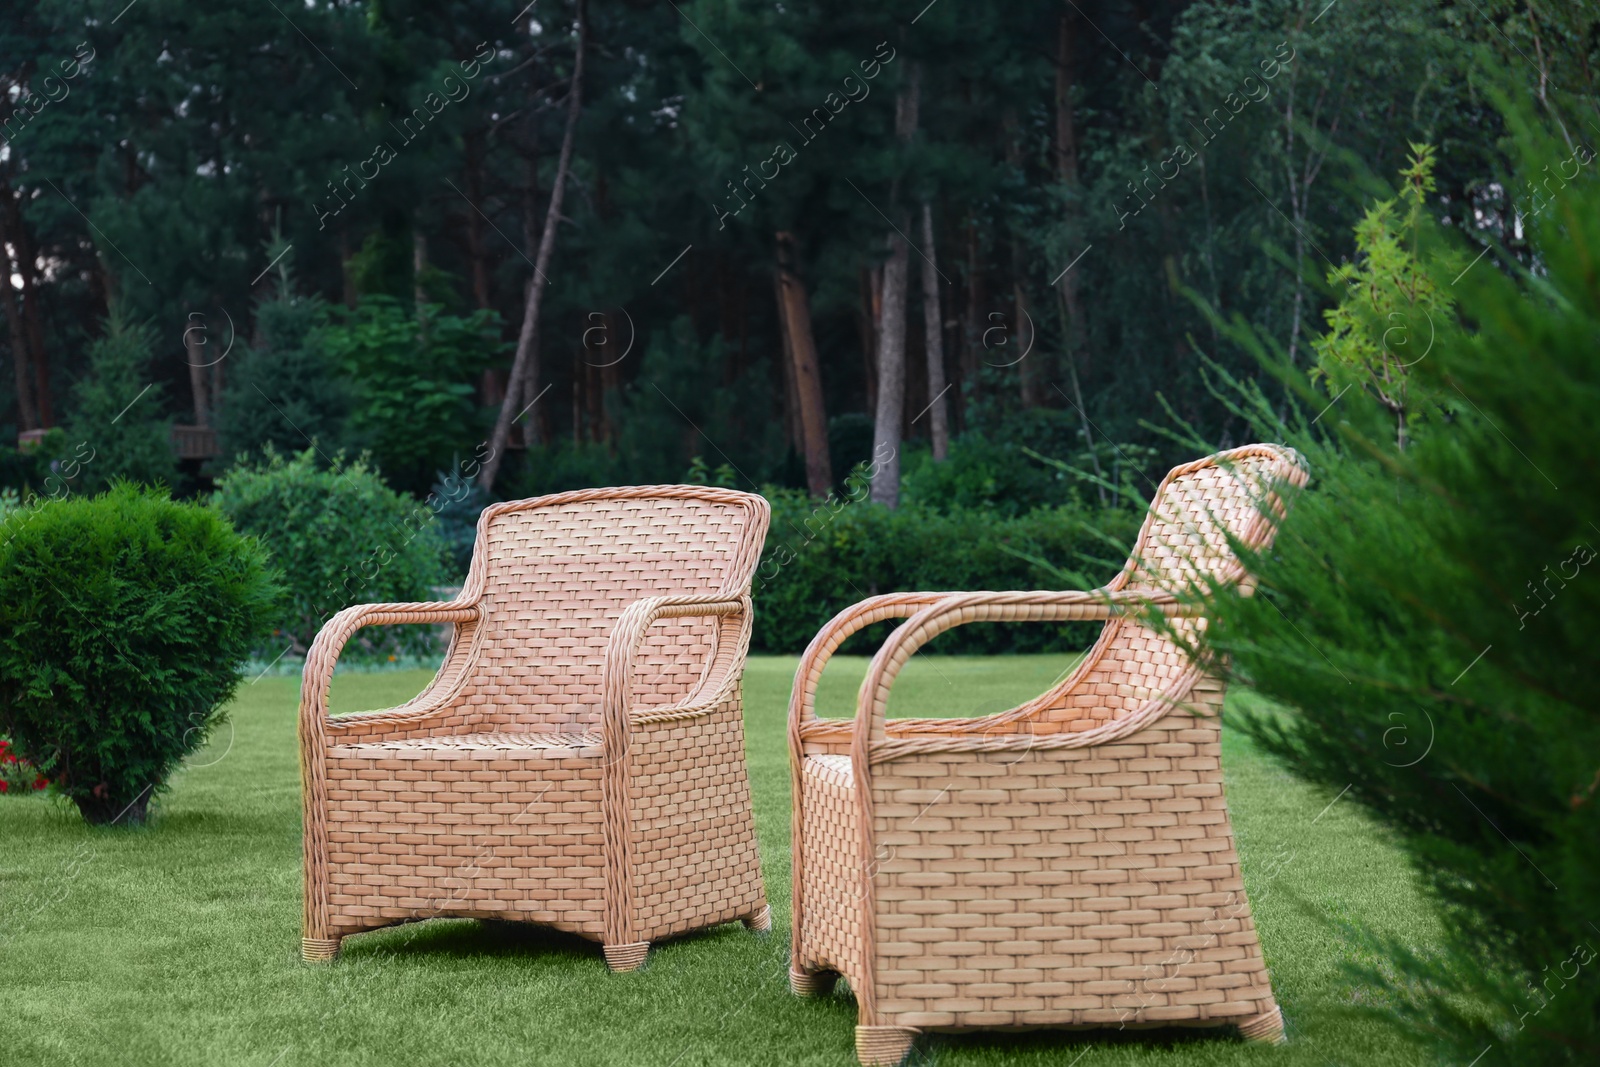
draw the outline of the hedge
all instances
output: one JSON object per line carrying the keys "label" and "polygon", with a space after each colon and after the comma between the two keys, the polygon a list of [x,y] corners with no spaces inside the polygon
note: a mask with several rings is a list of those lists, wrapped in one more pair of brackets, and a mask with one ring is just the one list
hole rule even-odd
{"label": "hedge", "polygon": [[[821,503],[798,491],[768,488],[764,493],[772,503],[772,525],[754,583],[755,617],[752,651],[791,654],[801,651],[821,627],[842,608],[871,595],[901,591],[1057,589],[1096,585],[1110,578],[1120,566],[1143,516],[1129,508],[1053,507],[1005,518],[986,508],[939,512],[912,504],[893,510],[865,501],[860,489]],[[1095,624],[973,625],[950,631],[928,646],[929,651],[970,654],[1043,651],[1083,647],[1099,629]],[[869,652],[891,624],[886,623],[865,631],[846,645],[845,652]]]}

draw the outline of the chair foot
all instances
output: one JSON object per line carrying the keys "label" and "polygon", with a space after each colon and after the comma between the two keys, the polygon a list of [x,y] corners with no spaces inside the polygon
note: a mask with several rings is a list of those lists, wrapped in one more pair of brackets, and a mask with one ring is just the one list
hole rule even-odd
{"label": "chair foot", "polygon": [[808,971],[791,966],[789,974],[790,988],[794,995],[804,997],[825,995],[831,991],[839,976],[833,971]]}
{"label": "chair foot", "polygon": [[1280,1009],[1275,1004],[1271,1009],[1240,1023],[1238,1028],[1240,1033],[1247,1041],[1266,1044],[1284,1044],[1286,1039],[1283,1020]]}
{"label": "chair foot", "polygon": [[865,1067],[898,1067],[906,1058],[918,1033],[915,1028],[888,1026],[864,1026],[858,1025],[855,1030],[856,1050],[859,1061]]}
{"label": "chair foot", "polygon": [[318,939],[306,937],[302,939],[302,959],[306,962],[324,962],[333,960],[339,954],[341,939]]}
{"label": "chair foot", "polygon": [[619,973],[637,970],[644,965],[650,948],[650,941],[620,944],[607,944],[603,946],[604,957],[608,966],[612,972]]}
{"label": "chair foot", "polygon": [[745,927],[753,932],[761,934],[768,933],[772,930],[772,920],[771,909],[769,905],[763,905],[759,911],[745,917],[741,920]]}

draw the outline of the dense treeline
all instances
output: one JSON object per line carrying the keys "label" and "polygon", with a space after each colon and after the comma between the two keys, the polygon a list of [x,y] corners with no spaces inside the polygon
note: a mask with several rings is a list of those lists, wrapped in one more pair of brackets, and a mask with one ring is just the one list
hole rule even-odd
{"label": "dense treeline", "polygon": [[607,481],[680,480],[694,456],[733,468],[736,482],[827,489],[880,448],[873,499],[895,501],[904,438],[942,458],[1027,412],[1037,451],[1104,473],[1164,444],[1144,423],[1174,414],[1224,445],[1248,432],[1205,387],[1202,352],[1247,376],[1260,373],[1181,293],[1182,287],[1284,339],[1290,359],[1305,365],[1329,294],[1315,279],[1352,254],[1346,223],[1370,174],[1394,174],[1411,140],[1438,147],[1437,209],[1458,225],[1517,244],[1517,190],[1507,188],[1500,120],[1480,90],[1485,70],[1510,71],[1573,141],[1591,135],[1597,32],[1593,5],[1407,0],[1385,5],[1154,0],[1131,4],[1018,2],[998,10],[949,0],[881,5],[571,0],[197,5],[178,0],[42,0],[0,20],[0,246],[5,251],[0,416],[21,431],[68,424],[108,321],[150,341],[142,381],[160,383],[124,417],[216,427],[223,454],[185,475],[214,474],[262,444],[369,452],[391,484],[422,493],[436,472],[477,454],[497,496]]}

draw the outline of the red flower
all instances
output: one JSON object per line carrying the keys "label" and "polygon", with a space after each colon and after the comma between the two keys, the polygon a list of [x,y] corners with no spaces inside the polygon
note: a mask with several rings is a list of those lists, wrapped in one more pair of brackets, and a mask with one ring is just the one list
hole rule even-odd
{"label": "red flower", "polygon": [[36,790],[43,790],[48,784],[48,780],[42,776],[40,776],[34,781],[33,788]]}
{"label": "red flower", "polygon": [[2,779],[0,779],[0,793],[8,792],[8,783]]}

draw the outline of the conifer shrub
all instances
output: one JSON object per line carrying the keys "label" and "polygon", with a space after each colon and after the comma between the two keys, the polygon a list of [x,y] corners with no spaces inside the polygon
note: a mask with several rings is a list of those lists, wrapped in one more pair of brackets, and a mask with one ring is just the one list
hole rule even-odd
{"label": "conifer shrub", "polygon": [[113,306],[102,336],[88,347],[88,375],[75,386],[65,439],[74,443],[74,458],[81,461],[81,478],[72,488],[77,492],[98,492],[120,479],[151,485],[173,486],[178,476],[177,460],[171,446],[171,420],[163,414],[165,387],[149,376],[156,342],[153,329],[147,324],[130,321],[117,304]]}
{"label": "conifer shrub", "polygon": [[[1452,251],[1422,218],[1370,214],[1358,236],[1362,277],[1330,315],[1330,337],[1318,346],[1328,391],[1307,394],[1319,424],[1289,437],[1309,458],[1314,480],[1289,511],[1272,551],[1248,559],[1260,583],[1254,598],[1213,594],[1206,643],[1277,709],[1246,716],[1242,726],[1294,774],[1360,805],[1395,835],[1444,919],[1439,945],[1406,945],[1361,935],[1384,962],[1361,976],[1389,993],[1380,1010],[1397,1014],[1440,1063],[1570,1065],[1600,1062],[1600,703],[1593,680],[1600,616],[1600,465],[1594,462],[1594,425],[1600,414],[1600,183],[1579,152],[1521,126],[1524,172],[1573,175],[1524,225],[1532,227],[1530,264]],[[1397,358],[1380,333],[1406,293],[1423,294],[1438,327],[1431,349]]]}
{"label": "conifer shrub", "polygon": [[11,740],[9,755],[47,772],[57,791],[72,800],[90,823],[128,825],[143,822],[149,803],[184,757],[198,749],[223,717],[222,707],[239,683],[241,666],[267,626],[277,589],[259,544],[235,532],[221,515],[204,506],[173,502],[163,490],[142,490],[124,481],[100,496],[44,500],[0,520],[0,734]]}

